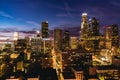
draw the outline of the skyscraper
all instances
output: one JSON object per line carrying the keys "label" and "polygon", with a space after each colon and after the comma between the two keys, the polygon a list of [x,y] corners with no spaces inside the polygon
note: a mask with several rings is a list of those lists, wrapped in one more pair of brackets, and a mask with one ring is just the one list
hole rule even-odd
{"label": "skyscraper", "polygon": [[105,27],[105,37],[106,43],[105,41],[106,45],[106,48],[111,48],[112,46],[118,48],[119,46],[119,32],[118,25],[114,24],[115,25],[111,25],[107,27]]}
{"label": "skyscraper", "polygon": [[117,47],[118,49],[119,45],[119,32],[118,25],[114,24],[112,26],[112,46]]}
{"label": "skyscraper", "polygon": [[94,17],[90,19],[89,22],[89,37],[95,38],[92,40],[94,50],[98,49],[99,45],[99,38],[98,40],[99,34],[99,25],[98,20]]}
{"label": "skyscraper", "polygon": [[44,21],[46,22],[42,22],[41,30],[42,34],[42,38],[48,38],[49,36],[48,23],[48,21]]}
{"label": "skyscraper", "polygon": [[112,46],[112,42],[111,44],[112,40],[111,42],[112,38],[112,30],[111,26],[107,26],[106,28],[105,26],[105,45],[107,49],[110,49]]}
{"label": "skyscraper", "polygon": [[36,36],[32,38],[31,39],[31,47],[32,51],[36,51],[37,53],[40,52],[41,52],[41,48],[42,40],[40,37],[36,37]]}
{"label": "skyscraper", "polygon": [[98,20],[94,17],[93,17],[90,22],[89,24],[91,29],[92,29],[92,35],[95,36],[99,36],[99,25]]}
{"label": "skyscraper", "polygon": [[81,39],[87,38],[88,30],[88,24],[87,13],[83,13],[82,16],[81,31],[80,36]]}
{"label": "skyscraper", "polygon": [[69,48],[70,47],[69,42],[70,44],[70,40],[69,33],[70,35],[69,31],[65,30],[64,35],[63,44],[65,49]]}
{"label": "skyscraper", "polygon": [[82,16],[81,30],[80,33],[80,44],[83,49],[86,47],[86,43],[88,38],[89,30],[88,20],[87,17],[87,13],[83,13]]}
{"label": "skyscraper", "polygon": [[60,29],[54,29],[54,46],[56,49],[61,50],[62,48],[62,30]]}

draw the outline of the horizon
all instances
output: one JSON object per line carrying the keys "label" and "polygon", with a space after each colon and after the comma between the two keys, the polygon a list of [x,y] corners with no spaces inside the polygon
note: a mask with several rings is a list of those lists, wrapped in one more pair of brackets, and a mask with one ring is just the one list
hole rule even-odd
{"label": "horizon", "polygon": [[[11,34],[8,32],[13,32],[17,31],[22,33],[21,34],[25,33],[34,32],[41,29],[41,25],[42,21],[48,21],[49,26],[49,30],[53,30],[54,28],[58,28],[63,29],[70,30],[70,34],[71,33],[75,32],[75,35],[79,35],[79,32],[81,24],[81,17],[82,13],[86,12],[88,15],[88,19],[94,17],[96,17],[97,18],[99,22],[100,32],[103,33],[103,28],[104,26],[108,26],[114,24],[120,25],[120,16],[118,16],[120,11],[120,7],[119,5],[120,1],[118,0],[106,0],[102,1],[98,0],[99,1],[94,0],[90,1],[84,0],[79,1],[79,0],[74,1],[72,0],[62,0],[58,1],[54,0],[49,1],[39,0],[0,0],[0,37],[5,37],[9,36],[7,35],[2,34],[4,33]],[[12,35],[9,35],[11,38]],[[75,29],[74,30],[74,31],[71,30]]]}

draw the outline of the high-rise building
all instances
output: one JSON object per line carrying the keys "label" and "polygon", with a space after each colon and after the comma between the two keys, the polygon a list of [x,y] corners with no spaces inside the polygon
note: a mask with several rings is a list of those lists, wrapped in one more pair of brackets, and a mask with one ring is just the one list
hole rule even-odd
{"label": "high-rise building", "polygon": [[92,41],[94,50],[98,49],[99,45],[99,25],[98,20],[94,17],[90,19],[89,22],[89,36],[87,37],[91,38],[90,37],[94,39]]}
{"label": "high-rise building", "polygon": [[118,25],[114,24],[113,26],[112,24],[112,46],[117,47],[118,49],[119,45],[119,32]]}
{"label": "high-rise building", "polygon": [[106,26],[108,27],[105,27],[105,46],[107,49],[111,49],[112,45],[111,41],[112,39],[112,28],[110,26]]}
{"label": "high-rise building", "polygon": [[51,38],[46,38],[42,39],[41,49],[42,53],[47,54],[45,53],[50,53],[53,46],[53,39]]}
{"label": "high-rise building", "polygon": [[32,51],[41,52],[41,48],[42,40],[40,37],[33,37],[35,38],[31,38],[31,47]]}
{"label": "high-rise building", "polygon": [[88,24],[87,13],[83,13],[82,16],[81,31],[80,32],[80,44],[83,49],[84,49],[86,44],[89,32],[89,28]]}
{"label": "high-rise building", "polygon": [[80,38],[83,39],[88,37],[88,28],[89,30],[88,25],[87,13],[83,13],[82,16],[81,31],[80,34]]}
{"label": "high-rise building", "polygon": [[70,40],[69,33],[70,35],[69,31],[65,30],[64,34],[63,43],[64,49],[68,49],[70,47],[69,42],[70,44]]}
{"label": "high-rise building", "polygon": [[62,48],[62,30],[60,29],[54,29],[54,46],[56,49],[61,50]]}
{"label": "high-rise building", "polygon": [[92,35],[95,36],[99,36],[99,25],[98,20],[94,17],[92,18],[91,18],[89,22],[89,26],[92,32]]}
{"label": "high-rise building", "polygon": [[36,51],[37,53],[41,52],[42,46],[42,39],[40,33],[40,31],[36,31],[36,35],[35,36],[31,38],[31,47],[32,51]]}
{"label": "high-rise building", "polygon": [[48,23],[48,21],[44,22],[42,22],[41,30],[42,34],[42,38],[48,38],[49,36]]}
{"label": "high-rise building", "polygon": [[105,40],[106,48],[109,48],[109,50],[112,46],[118,48],[119,46],[119,32],[118,25],[114,25],[116,24],[112,25],[107,27],[105,27],[105,38],[106,42]]}

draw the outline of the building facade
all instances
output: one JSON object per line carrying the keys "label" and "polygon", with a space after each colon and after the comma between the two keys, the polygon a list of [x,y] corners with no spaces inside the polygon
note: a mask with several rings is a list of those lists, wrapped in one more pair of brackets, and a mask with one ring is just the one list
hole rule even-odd
{"label": "building facade", "polygon": [[70,35],[69,31],[65,30],[64,34],[63,43],[63,48],[65,49],[69,49],[70,47]]}
{"label": "building facade", "polygon": [[49,32],[48,25],[48,21],[45,21],[44,23],[43,21],[41,25],[43,26],[41,26],[42,38],[48,38],[49,36]]}
{"label": "building facade", "polygon": [[62,48],[62,30],[60,29],[54,29],[54,46],[56,49],[61,50]]}

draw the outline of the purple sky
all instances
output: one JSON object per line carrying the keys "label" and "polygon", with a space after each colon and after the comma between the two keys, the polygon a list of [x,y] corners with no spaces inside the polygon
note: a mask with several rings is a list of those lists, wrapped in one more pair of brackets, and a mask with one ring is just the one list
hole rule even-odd
{"label": "purple sky", "polygon": [[79,28],[81,23],[81,14],[84,12],[88,13],[88,18],[92,17],[96,17],[99,21],[100,25],[100,27],[113,24],[117,24],[120,25],[120,0],[0,0],[0,31],[20,31],[22,30],[27,31],[36,30],[40,30],[42,21],[48,21],[49,23],[49,29],[54,29],[52,28],[60,27],[68,29],[72,27],[75,28]]}

